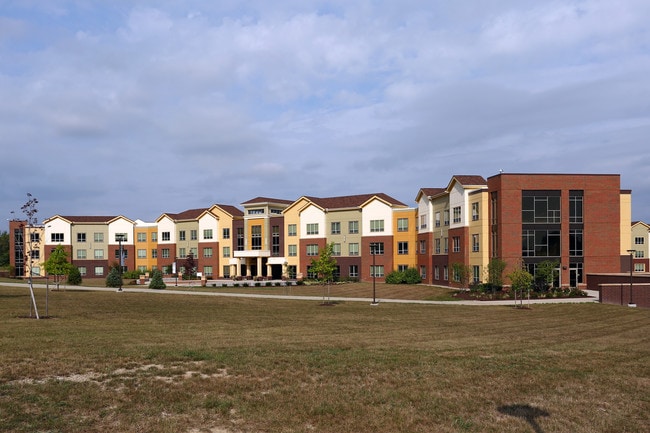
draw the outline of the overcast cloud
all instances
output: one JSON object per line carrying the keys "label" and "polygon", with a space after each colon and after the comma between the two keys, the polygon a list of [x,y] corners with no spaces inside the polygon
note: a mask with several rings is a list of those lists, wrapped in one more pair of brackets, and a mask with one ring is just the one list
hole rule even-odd
{"label": "overcast cloud", "polygon": [[412,206],[420,187],[445,187],[453,174],[493,175],[504,172],[620,173],[622,189],[633,189],[633,219],[650,222],[650,4],[647,0],[523,1],[305,1],[168,1],[0,0],[0,208],[8,219],[25,203],[27,191],[39,199],[39,220],[55,215],[118,215],[152,221],[161,214],[220,203],[237,205],[259,195],[294,200],[303,195],[328,196],[384,192]]}

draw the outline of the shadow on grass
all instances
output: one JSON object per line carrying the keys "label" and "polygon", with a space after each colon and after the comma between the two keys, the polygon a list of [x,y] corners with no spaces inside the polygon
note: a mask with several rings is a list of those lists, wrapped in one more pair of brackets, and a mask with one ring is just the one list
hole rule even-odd
{"label": "shadow on grass", "polygon": [[543,429],[538,425],[537,419],[541,417],[549,417],[550,413],[544,410],[525,404],[516,404],[514,405],[506,405],[498,407],[498,411],[503,414],[515,417],[521,418],[527,422],[533,429],[534,433],[544,433]]}

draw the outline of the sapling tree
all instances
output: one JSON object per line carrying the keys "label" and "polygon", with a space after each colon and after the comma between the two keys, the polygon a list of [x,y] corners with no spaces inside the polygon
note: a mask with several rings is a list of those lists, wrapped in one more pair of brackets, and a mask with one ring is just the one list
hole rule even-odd
{"label": "sapling tree", "polygon": [[521,266],[519,266],[506,276],[511,280],[511,285],[515,295],[515,306],[516,304],[517,296],[517,292],[521,293],[520,294],[520,307],[523,303],[523,295],[524,291],[527,291],[530,300],[530,289],[534,281],[534,276]]}
{"label": "sapling tree", "polygon": [[33,197],[31,193],[27,193],[28,201],[21,207],[21,211],[26,215],[27,219],[26,221],[28,233],[29,251],[23,251],[28,260],[29,270],[28,268],[29,286],[30,294],[36,318],[40,319],[34,295],[32,273],[33,268],[32,263],[33,252],[35,248],[38,248],[38,242],[33,234],[33,229],[37,222],[37,216],[38,210],[36,206],[38,203],[38,198]]}
{"label": "sapling tree", "polygon": [[62,245],[57,245],[43,265],[46,272],[50,275],[54,275],[57,290],[58,290],[62,277],[68,276],[74,266],[68,262],[68,255],[65,249]]}
{"label": "sapling tree", "polygon": [[327,292],[327,298],[329,303],[330,291],[330,287],[337,264],[336,260],[332,257],[333,253],[334,243],[325,244],[325,247],[319,251],[319,255],[318,259],[311,259],[311,271],[317,275],[320,281],[326,284]]}

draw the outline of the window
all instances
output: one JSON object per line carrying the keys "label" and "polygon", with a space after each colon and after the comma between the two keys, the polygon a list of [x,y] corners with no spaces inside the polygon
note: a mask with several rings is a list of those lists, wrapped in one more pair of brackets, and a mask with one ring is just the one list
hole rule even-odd
{"label": "window", "polygon": [[223,239],[230,239],[230,228],[223,228],[222,231],[222,235]]}
{"label": "window", "polygon": [[439,267],[440,266],[436,265],[434,267],[434,276],[435,280],[440,280],[440,272]]}
{"label": "window", "polygon": [[318,274],[312,270],[313,268],[312,266],[308,266],[307,269],[307,278],[310,279],[316,279],[318,278]]}
{"label": "window", "polygon": [[459,206],[453,208],[453,222],[456,223],[460,223],[461,221],[461,207]]}
{"label": "window", "polygon": [[479,220],[479,203],[477,202],[473,203],[472,204],[472,221],[476,221]]}
{"label": "window", "polygon": [[224,246],[222,250],[223,257],[225,258],[229,258],[231,254],[231,248],[228,246]]}
{"label": "window", "polygon": [[407,232],[409,227],[407,218],[398,218],[397,223],[397,228],[398,232]]}
{"label": "window", "polygon": [[161,251],[162,258],[169,258],[170,256],[170,250],[167,248],[163,248]]}
{"label": "window", "polygon": [[211,247],[204,247],[203,250],[203,257],[206,258],[211,258],[213,255],[213,248]]}
{"label": "window", "polygon": [[198,239],[197,234],[197,230],[193,229],[195,230],[190,230],[190,240],[196,240]]}
{"label": "window", "polygon": [[237,228],[237,251],[243,251],[244,249],[244,243],[245,241],[243,228],[239,227],[241,228]]}
{"label": "window", "polygon": [[261,225],[255,225],[251,227],[251,249],[254,250],[261,250],[262,246],[262,229]]}
{"label": "window", "polygon": [[[561,247],[560,230],[523,230],[522,239],[522,256],[527,257],[559,257],[560,255]],[[580,248],[582,247],[580,239]]]}
{"label": "window", "polygon": [[168,232],[162,232],[162,241],[170,241],[170,232],[166,231]]}
{"label": "window", "polygon": [[441,221],[440,212],[436,212],[435,215],[435,227],[440,227],[441,223]]}
{"label": "window", "polygon": [[94,272],[95,276],[103,276],[104,274],[104,269],[102,266],[98,266],[94,268]]}
{"label": "window", "polygon": [[211,266],[204,266],[203,268],[203,272],[204,276],[208,277],[212,277],[213,275],[213,267]]}
{"label": "window", "polygon": [[[40,258],[40,251],[35,249],[31,251],[31,258],[37,260],[41,259]],[[37,275],[41,273],[39,272],[38,272]]]}
{"label": "window", "polygon": [[645,241],[645,238],[643,237],[635,237],[635,245],[644,245]]}
{"label": "window", "polygon": [[444,215],[444,224],[445,226],[449,226],[450,219],[449,221],[449,219],[450,215],[449,210],[444,210],[443,217]]}
{"label": "window", "polygon": [[643,263],[635,263],[634,266],[634,272],[645,272],[645,264]]}
{"label": "window", "polygon": [[185,241],[186,239],[186,232],[185,230],[181,230],[180,232],[179,230],[179,240],[181,241]]}
{"label": "window", "polygon": [[306,227],[307,236],[308,235],[318,235],[319,231],[318,223],[308,223]]}
{"label": "window", "polygon": [[191,247],[190,250],[190,255],[192,255],[194,257],[198,257],[198,249],[195,247]]}
{"label": "window", "polygon": [[98,259],[100,260],[104,259],[104,250],[102,249],[95,249],[94,252],[94,259]]}
{"label": "window", "polygon": [[151,249],[151,258],[156,259],[157,259],[158,255],[157,249]]}
{"label": "window", "polygon": [[473,283],[478,284],[480,281],[480,266],[475,265],[472,267],[473,271]]}
{"label": "window", "polygon": [[420,266],[420,275],[421,279],[426,279],[426,266],[422,266],[424,265]]}
{"label": "window", "polygon": [[421,215],[420,216],[420,229],[426,229],[427,227],[427,215],[425,214]]}
{"label": "window", "polygon": [[341,245],[340,243],[336,243],[332,245],[332,256],[341,256]]}
{"label": "window", "polygon": [[204,229],[203,232],[203,236],[204,240],[209,240],[213,239],[213,230],[211,229]]}
{"label": "window", "polygon": [[264,209],[249,209],[248,212],[249,215],[256,215],[263,214],[265,213]]}
{"label": "window", "polygon": [[65,242],[65,240],[64,233],[51,233],[51,242],[54,243],[61,243]]}
{"label": "window", "polygon": [[569,192],[569,223],[583,223],[583,191],[579,190],[573,190]]}
{"label": "window", "polygon": [[276,225],[272,227],[272,239],[271,252],[272,256],[276,257],[280,256],[280,227]]}
{"label": "window", "polygon": [[86,241],[86,233],[77,233],[77,242],[80,243],[85,243]]}
{"label": "window", "polygon": [[40,234],[38,233],[31,233],[30,238],[31,242],[34,243],[39,243],[40,241]]}
{"label": "window", "polygon": [[287,229],[288,236],[296,236],[297,234],[297,225],[295,224],[288,224]]}
{"label": "window", "polygon": [[559,224],[561,216],[560,191],[522,191],[522,223],[549,224]]}
{"label": "window", "polygon": [[635,253],[634,257],[637,258],[644,258],[644,251],[642,250],[636,250]]}
{"label": "window", "polygon": [[443,279],[444,281],[448,281],[449,277],[448,269],[447,265],[444,265],[443,268]]}
{"label": "window", "polygon": [[435,254],[440,254],[441,252],[441,240],[440,238],[436,238],[435,241]]}
{"label": "window", "polygon": [[444,254],[447,254],[449,250],[448,243],[448,238],[446,237],[444,237],[443,240]]}
{"label": "window", "polygon": [[456,253],[460,252],[461,251],[460,244],[460,238],[459,236],[455,236],[452,238],[453,246],[453,252]]}
{"label": "window", "polygon": [[97,232],[95,233],[94,234],[94,242],[97,243],[103,243],[104,241],[104,234],[102,233]]}
{"label": "window", "polygon": [[374,242],[370,244],[370,254],[373,255],[383,255],[384,253],[384,243],[382,242]]}
{"label": "window", "polygon": [[77,252],[76,257],[77,255],[77,259],[84,260],[87,258],[87,251],[84,249],[78,249]]}
{"label": "window", "polygon": [[398,255],[407,255],[408,253],[408,242],[398,242]]}
{"label": "window", "polygon": [[84,277],[87,275],[87,268],[84,266],[79,266],[78,269],[81,276]]}
{"label": "window", "polygon": [[420,254],[426,254],[426,248],[427,250],[426,244],[426,240],[421,240],[419,241],[420,249]]}
{"label": "window", "polygon": [[358,269],[358,265],[350,265],[349,268],[349,277],[358,277],[359,275]]}
{"label": "window", "polygon": [[583,231],[580,229],[570,229],[569,232],[569,255],[574,257],[583,255]]}
{"label": "window", "polygon": [[310,244],[308,245],[307,246],[307,256],[317,256],[318,254],[318,245],[316,244]]}
{"label": "window", "polygon": [[479,252],[480,248],[479,247],[479,234],[473,234],[472,237],[472,251],[475,252]]}
{"label": "window", "polygon": [[453,281],[459,283],[461,280],[460,269],[456,267],[452,267],[452,273]]}
{"label": "window", "polygon": [[146,259],[147,255],[147,250],[145,249],[138,249],[137,251],[137,255],[138,259]]}
{"label": "window", "polygon": [[157,232],[152,232],[151,235],[151,241],[153,242],[157,242],[158,236],[157,237]]}
{"label": "window", "polygon": [[371,220],[370,223],[370,232],[383,232],[384,230],[384,220]]}
{"label": "window", "polygon": [[293,244],[292,245],[288,245],[288,255],[291,257],[296,257],[297,255],[297,245]]}
{"label": "window", "polygon": [[138,232],[137,235],[137,242],[146,242],[147,240],[146,236],[146,232]]}
{"label": "window", "polygon": [[350,243],[349,246],[349,255],[352,256],[358,256],[359,254],[359,244],[357,243]]}
{"label": "window", "polygon": [[377,265],[373,266],[370,266],[370,273],[371,277],[383,277],[384,275],[384,266],[382,265]]}
{"label": "window", "polygon": [[126,233],[116,233],[115,236],[115,241],[118,242],[121,240],[121,242],[127,242],[128,240],[128,234]]}
{"label": "window", "polygon": [[178,258],[179,257],[183,258],[187,257],[186,254],[186,248],[182,247],[184,248],[179,248]]}
{"label": "window", "polygon": [[359,222],[357,221],[349,221],[348,226],[349,235],[350,234],[358,234],[359,232]]}
{"label": "window", "polygon": [[[128,250],[123,248],[122,251],[123,259],[127,259],[128,257]],[[115,259],[120,259],[120,249],[118,248],[116,249],[115,250]]]}
{"label": "window", "polygon": [[341,223],[339,222],[332,222],[331,225],[331,234],[333,235],[342,233],[341,232]]}
{"label": "window", "polygon": [[[498,222],[498,193],[496,192],[491,192],[490,195],[490,201],[491,213],[490,217],[492,225],[496,225]],[[496,251],[496,249],[493,250]]]}
{"label": "window", "polygon": [[230,276],[230,266],[228,265],[224,265],[223,268],[223,275],[225,278],[229,278]]}
{"label": "window", "polygon": [[404,272],[408,270],[409,266],[408,265],[404,265],[400,264],[397,267],[397,271],[400,272]]}

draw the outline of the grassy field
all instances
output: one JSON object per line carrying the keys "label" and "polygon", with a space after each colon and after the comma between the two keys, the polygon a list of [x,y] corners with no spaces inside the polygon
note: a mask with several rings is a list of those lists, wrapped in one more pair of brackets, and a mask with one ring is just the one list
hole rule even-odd
{"label": "grassy field", "polygon": [[374,308],[365,303],[345,302],[326,307],[315,301],[290,301],[128,293],[55,291],[49,294],[50,319],[28,319],[29,299],[26,287],[0,287],[0,430],[12,432],[180,432],[195,433],[286,432],[646,432],[650,421],[650,310],[596,304],[536,305],[530,310],[501,306],[485,307],[382,304]]}

